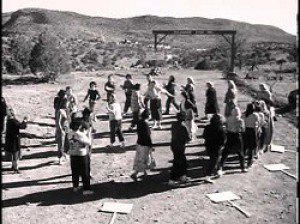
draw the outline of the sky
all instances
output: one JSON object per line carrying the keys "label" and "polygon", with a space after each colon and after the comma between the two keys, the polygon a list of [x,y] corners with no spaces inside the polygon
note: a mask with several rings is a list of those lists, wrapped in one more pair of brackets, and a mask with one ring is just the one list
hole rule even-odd
{"label": "sky", "polygon": [[42,8],[63,11],[69,11],[92,16],[115,18],[124,18],[145,15],[167,16],[180,18],[187,17],[221,18],[256,24],[272,25],[278,27],[291,34],[297,35],[298,0],[2,0],[2,12],[12,12],[24,8]]}

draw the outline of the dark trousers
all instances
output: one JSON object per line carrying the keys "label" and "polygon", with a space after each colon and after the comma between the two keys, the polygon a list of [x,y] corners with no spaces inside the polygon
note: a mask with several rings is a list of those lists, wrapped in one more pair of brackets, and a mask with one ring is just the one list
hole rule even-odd
{"label": "dark trousers", "polygon": [[207,144],[206,149],[207,153],[209,157],[209,162],[208,166],[206,170],[206,175],[209,176],[215,173],[216,173],[218,167],[217,167],[220,161],[221,157],[221,150],[222,146],[214,145],[212,145],[208,146]]}
{"label": "dark trousers", "polygon": [[134,128],[136,126],[139,119],[139,111],[135,111],[137,112],[133,112],[133,118],[131,123],[131,127]]}
{"label": "dark trousers", "polygon": [[90,190],[90,162],[89,155],[85,155],[87,156],[71,156],[71,162],[72,180],[73,186],[74,188],[79,186],[79,177],[81,177],[83,185],[83,189],[86,190]]}
{"label": "dark trousers", "polygon": [[124,113],[128,113],[127,112],[129,108],[130,106],[131,108],[131,95],[126,95],[126,98],[124,108]]}
{"label": "dark trousers", "polygon": [[168,114],[170,109],[170,105],[173,104],[176,109],[179,110],[179,106],[175,100],[175,98],[173,97],[168,97],[166,103],[166,109],[165,113]]}
{"label": "dark trousers", "polygon": [[244,148],[245,148],[244,152],[248,157],[247,161],[247,165],[248,167],[252,166],[253,162],[253,158],[255,154],[256,156],[257,150],[257,130],[254,128],[246,128],[246,130],[244,136]]}
{"label": "dark trousers", "polygon": [[151,99],[150,102],[150,106],[151,118],[154,120],[158,121],[162,120],[162,108],[161,99],[159,98],[154,98],[156,99]]}
{"label": "dark trousers", "polygon": [[115,141],[115,135],[117,135],[119,139],[120,142],[124,141],[122,130],[121,123],[122,125],[121,120],[112,120],[109,122],[110,126],[110,142],[113,144]]}
{"label": "dark trousers", "polygon": [[223,150],[222,155],[222,156],[218,169],[222,169],[227,158],[229,154],[234,153],[238,154],[241,168],[242,170],[245,169],[245,162],[244,153],[243,142],[242,137],[240,133],[234,133],[228,132],[227,135],[227,141]]}
{"label": "dark trousers", "polygon": [[171,151],[172,149],[174,159],[173,160],[173,166],[171,169],[170,180],[176,181],[177,180],[182,176],[187,174],[187,160],[185,154],[185,146],[177,146],[176,148],[171,146]]}

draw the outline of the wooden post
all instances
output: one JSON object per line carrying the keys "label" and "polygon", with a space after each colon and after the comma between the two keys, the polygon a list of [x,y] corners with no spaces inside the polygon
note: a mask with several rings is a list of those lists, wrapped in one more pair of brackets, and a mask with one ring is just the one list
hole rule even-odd
{"label": "wooden post", "polygon": [[154,50],[157,51],[157,34],[154,34]]}
{"label": "wooden post", "polygon": [[232,34],[231,50],[231,57],[230,68],[230,72],[234,72],[234,67],[235,51],[235,42],[234,44],[235,40],[235,34]]}

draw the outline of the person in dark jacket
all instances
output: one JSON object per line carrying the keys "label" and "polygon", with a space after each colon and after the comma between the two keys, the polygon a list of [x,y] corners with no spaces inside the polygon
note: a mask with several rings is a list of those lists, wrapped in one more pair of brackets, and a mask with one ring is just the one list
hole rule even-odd
{"label": "person in dark jacket", "polygon": [[206,151],[209,157],[209,162],[208,166],[206,170],[207,181],[210,181],[210,176],[218,174],[217,173],[217,166],[221,157],[221,150],[225,143],[226,135],[225,131],[223,127],[223,120],[220,114],[214,114],[210,120],[210,124],[205,127],[203,133],[203,137],[205,141],[205,143]]}
{"label": "person in dark jacket", "polygon": [[18,121],[15,116],[14,111],[11,107],[8,111],[7,117],[6,128],[5,147],[5,151],[11,154],[12,156],[12,170],[16,172],[17,173],[19,173],[18,161],[20,156],[20,129],[26,129],[27,117],[24,117],[24,120],[21,122]]}
{"label": "person in dark jacket", "polygon": [[189,141],[189,134],[185,124],[186,117],[185,114],[179,113],[177,115],[177,121],[173,122],[171,128],[171,148],[173,155],[174,159],[173,160],[173,166],[171,170],[171,171],[170,179],[168,183],[171,187],[179,183],[187,182],[188,181],[187,172],[187,162],[185,154],[186,143]]}
{"label": "person in dark jacket", "polygon": [[113,74],[111,74],[108,76],[108,80],[105,84],[104,89],[107,93],[107,101],[109,101],[109,97],[115,93],[116,88],[113,77]]}
{"label": "person in dark jacket", "polygon": [[173,96],[168,96],[166,103],[166,112],[165,110],[164,115],[168,115],[169,114],[170,106],[172,103],[176,109],[179,110],[179,106],[177,102],[175,100],[175,89],[176,85],[175,82],[175,78],[172,74],[169,78],[168,84],[163,86],[165,87],[164,88]]}
{"label": "person in dark jacket", "polygon": [[216,91],[214,87],[212,82],[207,82],[206,85],[207,86],[206,97],[205,112],[205,117],[206,119],[210,119],[210,114],[215,114],[219,113],[219,108],[217,100],[217,96]]}
{"label": "person in dark jacket", "polygon": [[134,172],[131,176],[131,178],[135,181],[139,180],[137,176],[139,172],[144,172],[144,176],[147,176],[147,171],[146,171],[149,167],[149,163],[150,163],[149,159],[151,158],[151,151],[153,151],[152,145],[153,147],[151,136],[151,131],[150,129],[147,121],[150,115],[150,114],[147,108],[141,113],[141,117],[137,124],[137,136],[138,134],[137,142],[136,151],[133,168]]}

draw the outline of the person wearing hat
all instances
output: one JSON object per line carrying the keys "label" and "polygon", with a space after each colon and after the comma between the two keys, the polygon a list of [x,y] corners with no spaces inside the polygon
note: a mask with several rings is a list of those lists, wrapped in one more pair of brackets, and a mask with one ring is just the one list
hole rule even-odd
{"label": "person wearing hat", "polygon": [[20,153],[21,148],[20,143],[20,129],[25,129],[27,126],[27,122],[28,118],[25,116],[22,122],[20,122],[16,119],[14,111],[12,108],[9,108],[7,112],[6,132],[5,141],[5,148],[4,148],[7,153],[11,154],[12,168],[12,169],[15,173],[19,173],[19,170],[18,161],[20,157]]}
{"label": "person wearing hat", "polygon": [[186,144],[189,140],[189,134],[187,129],[185,125],[186,115],[183,113],[177,113],[177,121],[173,122],[171,128],[171,148],[173,155],[173,165],[171,169],[170,179],[169,180],[168,185],[173,186],[177,184],[183,183],[188,181],[187,172],[187,162],[185,154]]}
{"label": "person wearing hat", "polygon": [[218,174],[217,173],[217,168],[219,161],[221,157],[221,151],[226,139],[226,135],[225,131],[223,127],[223,120],[221,115],[219,114],[215,114],[211,117],[210,121],[210,125],[205,126],[203,133],[203,137],[205,141],[206,153],[208,154],[209,158],[209,162],[208,166],[206,170],[206,180],[210,182],[211,182],[210,177],[210,176]]}
{"label": "person wearing hat", "polygon": [[123,138],[122,127],[122,112],[120,103],[116,102],[114,93],[113,95],[112,93],[110,96],[109,94],[108,102],[106,108],[108,112],[109,116],[110,137],[110,143],[109,147],[115,146],[115,135],[117,135],[121,144],[122,147],[125,147],[124,136]]}
{"label": "person wearing hat", "polygon": [[141,114],[140,119],[137,123],[137,140],[136,151],[133,168],[134,172],[133,173],[130,177],[135,181],[139,180],[137,176],[139,172],[143,172],[145,177],[146,175],[147,177],[147,169],[149,169],[149,163],[150,163],[149,159],[154,157],[151,157],[151,152],[153,149],[153,145],[151,137],[151,131],[148,124],[149,113],[148,109],[144,109],[142,113]]}
{"label": "person wearing hat", "polygon": [[207,82],[206,85],[207,86],[206,95],[205,113],[205,117],[206,119],[210,119],[210,115],[214,114],[219,113],[219,108],[217,100],[217,96],[216,91],[212,82]]}
{"label": "person wearing hat", "polygon": [[195,97],[194,88],[194,82],[193,77],[189,77],[187,78],[187,82],[186,86],[182,86],[184,90],[185,91],[187,92],[189,100],[194,104],[195,112],[195,117],[198,117],[198,111]]}

